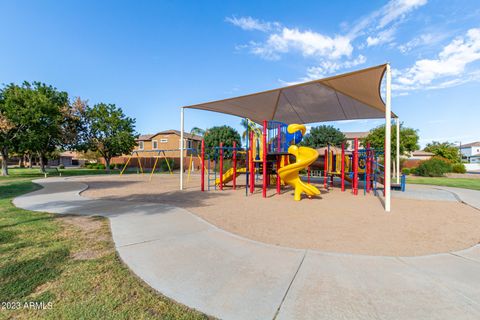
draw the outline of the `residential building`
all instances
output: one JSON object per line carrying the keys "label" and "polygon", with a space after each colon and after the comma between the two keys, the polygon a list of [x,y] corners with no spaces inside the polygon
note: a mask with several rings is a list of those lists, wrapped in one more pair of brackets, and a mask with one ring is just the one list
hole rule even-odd
{"label": "residential building", "polygon": [[[169,157],[180,158],[180,131],[176,130],[167,130],[152,134],[140,135],[137,140],[137,145],[134,150],[138,152],[139,156],[144,157],[152,156],[163,150],[167,153]],[[199,150],[202,138],[202,137],[194,135],[188,133],[184,133],[184,148],[186,148],[184,156],[188,156],[192,153],[197,153],[193,150]]]}
{"label": "residential building", "polygon": [[462,156],[462,160],[466,160],[469,163],[480,163],[480,141],[460,145],[460,152]]}
{"label": "residential building", "polygon": [[[180,164],[180,131],[176,130],[167,130],[152,134],[148,134],[140,135],[136,140],[137,144],[134,150],[134,155],[139,157],[141,159],[142,167],[148,169],[153,168],[156,158],[159,157],[163,159],[167,158],[174,161],[174,168],[178,168]],[[189,166],[189,159],[192,158],[192,170],[200,170],[200,161],[197,150],[199,150],[201,145],[202,137],[184,132],[184,146],[185,150],[183,155],[186,159],[184,165],[186,170]],[[129,155],[123,155],[123,156],[112,159],[111,164],[122,164],[127,162]],[[138,161],[130,161],[129,166],[138,166]]]}
{"label": "residential building", "polygon": [[83,154],[73,151],[65,151],[61,153],[57,159],[49,159],[47,165],[50,166],[57,166],[62,165],[66,167],[70,167],[81,166],[85,164],[86,160],[82,155]]}
{"label": "residential building", "polygon": [[429,152],[422,150],[418,150],[411,152],[409,159],[412,160],[417,160],[421,161],[428,160],[434,156],[435,154],[431,152]]}
{"label": "residential building", "polygon": [[346,146],[346,150],[349,151],[353,151],[354,149],[354,139],[357,138],[359,139],[359,149],[364,148],[364,147],[361,142],[362,139],[367,137],[369,133],[370,132],[343,132],[343,133],[345,136],[347,141]]}
{"label": "residential building", "polygon": [[[411,152],[407,159],[404,160],[401,166],[401,167],[406,168],[414,168],[418,166],[422,161],[428,160],[434,156],[436,154],[422,150],[417,150],[412,152]],[[404,158],[403,155],[402,158]]]}

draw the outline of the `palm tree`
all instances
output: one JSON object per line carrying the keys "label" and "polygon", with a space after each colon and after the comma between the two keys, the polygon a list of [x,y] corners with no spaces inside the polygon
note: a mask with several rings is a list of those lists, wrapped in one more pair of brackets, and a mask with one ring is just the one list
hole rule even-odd
{"label": "palm tree", "polygon": [[257,138],[261,137],[262,133],[262,131],[259,126],[259,125],[247,118],[243,119],[242,119],[240,125],[245,129],[242,134],[242,138],[245,142],[248,138],[247,136],[248,132],[253,132],[255,137],[256,138]]}
{"label": "palm tree", "polygon": [[204,136],[206,134],[207,130],[197,127],[193,127],[190,132],[190,134],[191,134],[195,136]]}

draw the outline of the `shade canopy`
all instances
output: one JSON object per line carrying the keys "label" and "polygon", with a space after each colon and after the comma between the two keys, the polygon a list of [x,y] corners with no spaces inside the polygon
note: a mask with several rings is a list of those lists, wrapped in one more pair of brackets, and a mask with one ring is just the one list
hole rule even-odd
{"label": "shade canopy", "polygon": [[380,92],[382,79],[386,69],[386,64],[353,72],[267,91],[210,102],[187,106],[185,108],[206,110],[228,114],[250,119],[260,124],[263,120],[277,120],[288,124],[295,123],[303,124],[328,121],[385,118],[385,105]]}

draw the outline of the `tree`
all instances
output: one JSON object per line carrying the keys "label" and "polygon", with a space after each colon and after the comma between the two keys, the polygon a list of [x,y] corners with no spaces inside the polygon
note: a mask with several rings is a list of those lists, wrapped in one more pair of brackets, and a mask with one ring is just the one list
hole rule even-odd
{"label": "tree", "polygon": [[[403,126],[403,122],[400,125],[400,156],[409,154],[414,151],[419,149],[418,140],[419,142],[418,130],[411,128]],[[385,144],[385,125],[381,125],[369,131],[368,136],[362,139],[362,143],[365,147],[369,143],[372,149],[383,151]],[[391,154],[392,158],[396,158],[396,127],[392,124],[391,133]],[[391,162],[395,165],[395,162]]]}
{"label": "tree", "polygon": [[[212,160],[216,152],[214,148],[219,146],[221,141],[225,147],[232,147],[234,140],[239,148],[241,145],[241,141],[240,134],[233,128],[229,126],[223,125],[225,126],[218,126],[210,128],[205,135],[204,138],[206,150],[205,153],[209,155]],[[232,153],[226,150],[224,153],[224,157],[230,157]]]}
{"label": "tree", "polygon": [[244,130],[242,134],[242,138],[245,142],[248,138],[247,135],[249,132],[253,132],[254,136],[257,138],[261,137],[262,133],[262,130],[261,130],[259,125],[256,123],[247,118],[243,119],[242,119],[240,123]]}
{"label": "tree", "polygon": [[3,95],[3,89],[0,93],[0,144],[1,166],[1,176],[8,176],[8,160],[9,150],[14,144],[15,139],[20,129],[18,125],[7,118],[9,112],[6,110]]}
{"label": "tree", "polygon": [[13,84],[9,84],[0,90],[0,154],[2,158],[1,165],[1,175],[4,176],[8,175],[8,165],[9,153],[17,151],[22,140],[20,136],[23,135],[27,132],[26,125],[28,122],[28,107],[21,103],[22,99],[24,88]]}
{"label": "tree", "polygon": [[204,136],[206,132],[206,130],[198,127],[193,127],[190,132],[191,135],[196,136]]}
{"label": "tree", "polygon": [[51,152],[60,147],[70,144],[76,135],[76,131],[70,132],[79,120],[73,120],[67,92],[58,91],[55,87],[38,82],[25,82],[20,86],[12,84],[7,86],[2,90],[3,100],[3,116],[16,128],[18,128],[17,132],[10,140],[10,145],[4,144],[10,150],[22,155],[29,154],[30,158],[34,154],[38,154],[40,161],[42,171],[44,171],[44,167],[46,156]]}
{"label": "tree", "polygon": [[56,154],[54,151],[73,144],[76,137],[76,130],[70,127],[74,122],[71,116],[72,112],[67,93],[56,89],[55,87],[39,82],[28,83],[24,82],[23,86],[25,95],[22,101],[29,110],[29,120],[25,134],[19,147],[23,152],[32,151],[38,154],[40,162],[41,172],[45,172],[45,161]]}
{"label": "tree", "polygon": [[345,135],[338,129],[330,125],[321,125],[316,127],[311,128],[310,132],[305,135],[302,141],[301,145],[315,148],[324,147],[330,145],[339,147],[342,143],[346,141]]}
{"label": "tree", "polygon": [[454,163],[460,162],[459,150],[454,144],[447,142],[443,142],[441,143],[437,141],[431,141],[433,142],[427,144],[424,150],[428,152],[432,152],[433,153],[437,156],[439,156],[449,160]]}
{"label": "tree", "polygon": [[136,144],[136,137],[138,136],[135,132],[135,120],[125,115],[120,107],[119,109],[113,104],[98,103],[92,107],[87,106],[84,112],[84,130],[82,134],[83,144],[79,145],[81,150],[85,150],[98,151],[105,161],[107,173],[110,171],[110,162],[113,157],[131,153]]}

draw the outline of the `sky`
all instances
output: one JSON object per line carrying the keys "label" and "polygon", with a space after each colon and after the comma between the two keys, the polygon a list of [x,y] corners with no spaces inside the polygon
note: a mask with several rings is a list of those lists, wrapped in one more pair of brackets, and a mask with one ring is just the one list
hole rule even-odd
{"label": "sky", "polygon": [[[151,133],[180,127],[179,107],[266,90],[373,66],[389,62],[392,67],[393,96],[392,109],[408,127],[418,129],[422,146],[433,140],[467,143],[480,140],[480,4],[479,0],[300,1],[15,1],[0,0],[0,83],[20,83],[24,81],[41,81],[68,92],[71,98],[78,97],[88,100],[90,105],[101,102],[114,103],[135,119],[138,133]],[[203,111],[187,110],[185,117],[186,132],[193,127],[205,128],[227,124],[240,130],[239,118]],[[381,124],[382,120],[328,122],[344,131],[366,131]]]}

